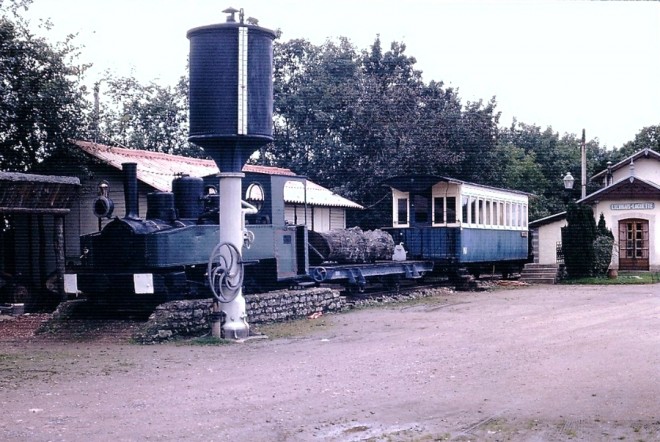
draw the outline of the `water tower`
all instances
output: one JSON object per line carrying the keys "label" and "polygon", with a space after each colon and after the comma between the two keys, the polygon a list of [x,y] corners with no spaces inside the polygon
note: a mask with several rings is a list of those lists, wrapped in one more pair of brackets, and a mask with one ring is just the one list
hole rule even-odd
{"label": "water tower", "polygon": [[[276,36],[275,32],[258,26],[255,19],[244,20],[243,10],[228,9],[222,12],[228,13],[227,22],[192,29],[186,34],[190,41],[189,72],[190,126],[189,140],[202,147],[220,168],[219,181],[220,208],[219,223],[219,242],[210,259],[208,267],[209,281],[215,295],[214,312],[222,311],[225,315],[224,335],[229,338],[240,339],[248,337],[249,329],[242,290],[243,270],[242,260],[243,234],[243,210],[241,196],[242,169],[247,159],[262,146],[272,141],[272,120],[273,98],[272,72],[273,68],[272,43]],[[214,336],[220,336],[219,325],[212,327]]]}

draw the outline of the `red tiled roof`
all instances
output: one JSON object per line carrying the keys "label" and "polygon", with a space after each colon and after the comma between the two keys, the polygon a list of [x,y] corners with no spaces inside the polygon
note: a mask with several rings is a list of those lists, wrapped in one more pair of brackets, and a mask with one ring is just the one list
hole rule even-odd
{"label": "red tiled roof", "polygon": [[[161,191],[170,191],[172,180],[176,177],[185,174],[201,177],[219,173],[219,169],[213,160],[193,158],[163,153],[109,146],[91,142],[75,141],[75,144],[87,153],[118,169],[122,168],[122,163],[129,162],[134,162],[138,164],[137,174],[139,180]],[[242,171],[272,175],[297,176],[291,170],[284,168],[250,165],[245,165]]]}

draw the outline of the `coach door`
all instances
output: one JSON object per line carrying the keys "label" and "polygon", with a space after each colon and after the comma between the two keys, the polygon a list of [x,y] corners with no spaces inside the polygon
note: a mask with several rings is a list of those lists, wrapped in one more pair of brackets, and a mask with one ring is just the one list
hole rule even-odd
{"label": "coach door", "polygon": [[649,270],[649,224],[647,220],[635,219],[627,219],[619,222],[619,270],[639,270],[637,271]]}

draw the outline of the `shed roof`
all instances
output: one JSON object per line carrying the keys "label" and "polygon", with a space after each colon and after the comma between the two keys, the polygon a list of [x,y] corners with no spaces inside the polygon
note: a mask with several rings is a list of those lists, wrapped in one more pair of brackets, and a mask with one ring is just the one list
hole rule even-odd
{"label": "shed roof", "polygon": [[302,182],[292,180],[285,183],[284,190],[284,196],[285,202],[297,204],[303,204],[305,203],[316,206],[337,207],[363,209],[364,207],[358,204],[340,196],[321,186],[311,181],[307,180],[306,185]]}
{"label": "shed roof", "polygon": [[[162,153],[109,146],[85,141],[76,141],[75,144],[82,150],[92,156],[116,168],[121,170],[122,163],[131,162],[137,163],[137,179],[160,191],[170,191],[173,179],[184,174],[201,177],[218,174],[219,170],[214,160],[200,159]],[[284,200],[288,203],[301,204],[305,203],[305,192],[307,197],[307,204],[331,207],[355,208],[362,209],[362,206],[338,195],[317,184],[307,180],[307,191],[302,183],[291,181],[284,188]],[[243,172],[296,177],[295,173],[289,169],[276,167],[253,165],[246,164],[243,168]]]}
{"label": "shed roof", "polygon": [[68,213],[71,205],[77,196],[80,185],[79,178],[18,173],[0,172],[0,213],[41,213],[56,214]]}
{"label": "shed roof", "polygon": [[555,214],[529,222],[529,228],[539,227],[543,225],[549,224],[566,219],[566,211],[565,211]]}

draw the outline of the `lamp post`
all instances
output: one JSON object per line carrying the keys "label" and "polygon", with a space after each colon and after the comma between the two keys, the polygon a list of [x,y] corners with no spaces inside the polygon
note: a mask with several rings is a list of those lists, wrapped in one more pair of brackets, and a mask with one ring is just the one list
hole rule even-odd
{"label": "lamp post", "polygon": [[568,203],[573,187],[574,187],[575,179],[571,174],[569,171],[563,178],[564,187],[566,191],[565,202],[566,203]]}

